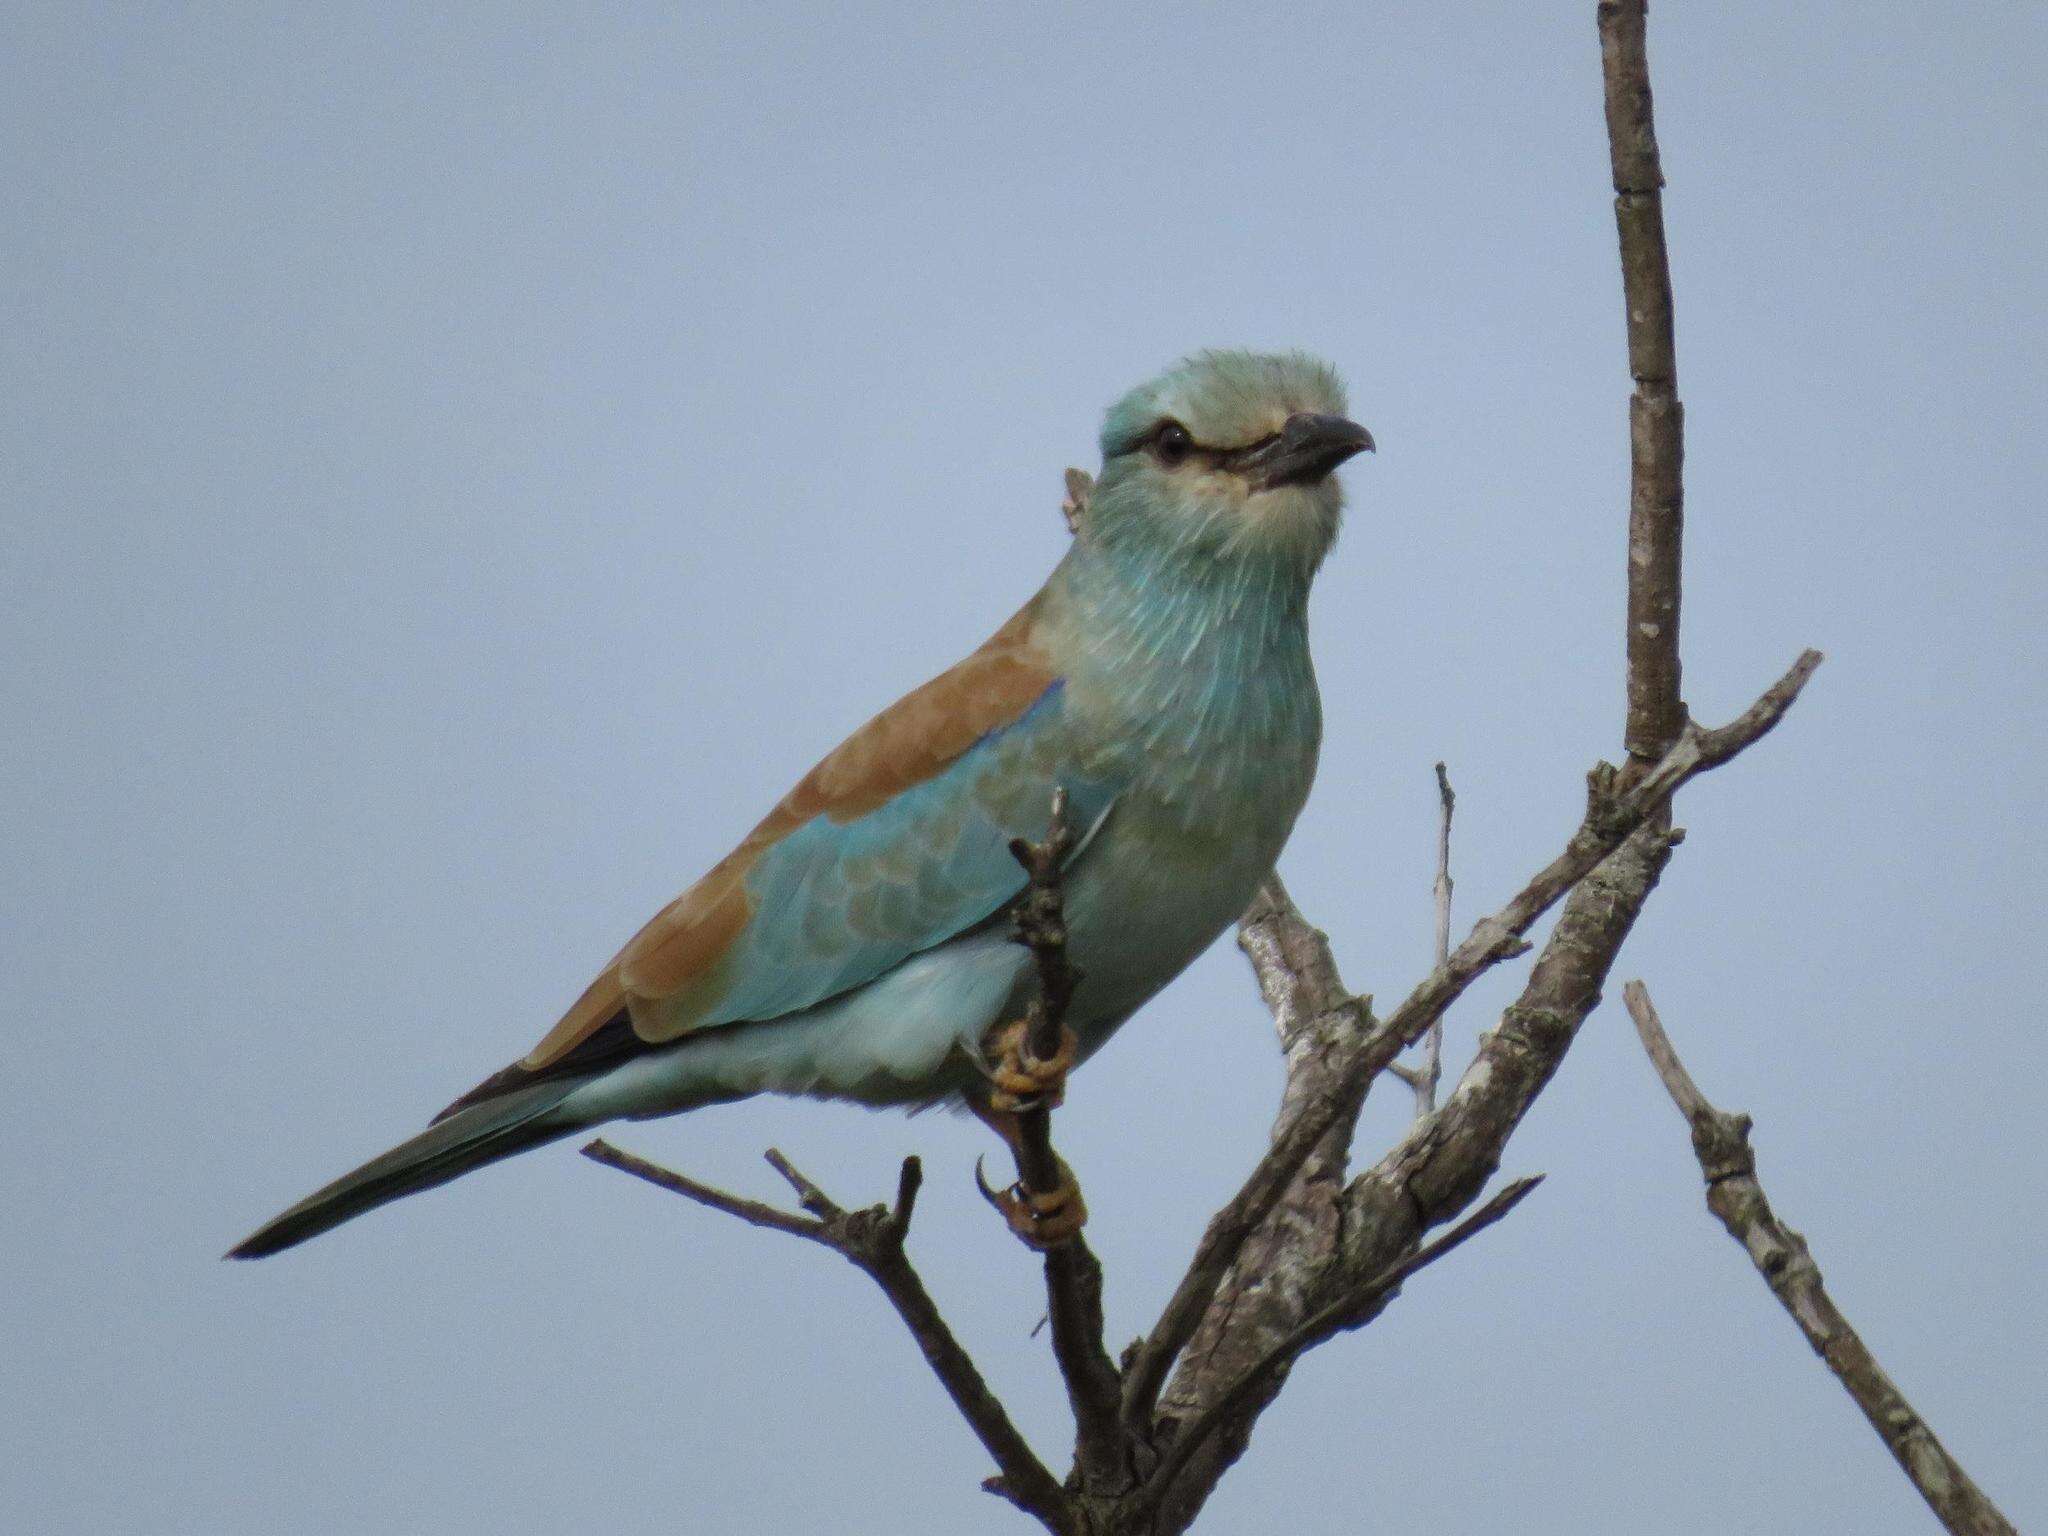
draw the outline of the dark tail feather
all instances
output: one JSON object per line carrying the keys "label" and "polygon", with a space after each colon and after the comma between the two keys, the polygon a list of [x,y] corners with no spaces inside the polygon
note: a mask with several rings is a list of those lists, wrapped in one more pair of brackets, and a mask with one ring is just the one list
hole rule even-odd
{"label": "dark tail feather", "polygon": [[290,1248],[378,1206],[449,1181],[474,1169],[570,1134],[581,1127],[548,1115],[580,1082],[557,1080],[510,1092],[460,1110],[433,1124],[425,1131],[320,1189],[263,1226],[225,1256],[234,1259],[256,1259]]}

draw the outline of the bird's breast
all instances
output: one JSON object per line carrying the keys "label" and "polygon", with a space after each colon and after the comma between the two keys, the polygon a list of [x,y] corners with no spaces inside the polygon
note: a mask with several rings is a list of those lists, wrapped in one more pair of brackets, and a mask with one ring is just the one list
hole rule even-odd
{"label": "bird's breast", "polygon": [[1226,633],[1217,644],[1168,666],[1143,667],[1143,657],[1123,674],[1083,680],[1069,700],[1098,770],[1123,786],[1106,823],[1070,878],[1067,901],[1073,957],[1086,975],[1076,1006],[1101,1037],[1193,960],[1240,914],[1280,853],[1312,784],[1320,738],[1320,712],[1304,639],[1292,644],[1232,645]]}

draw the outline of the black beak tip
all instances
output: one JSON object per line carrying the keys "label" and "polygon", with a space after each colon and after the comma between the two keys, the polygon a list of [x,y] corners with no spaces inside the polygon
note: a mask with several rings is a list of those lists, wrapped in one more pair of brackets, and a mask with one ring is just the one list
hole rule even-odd
{"label": "black beak tip", "polygon": [[1375,450],[1376,445],[1369,431],[1361,425],[1341,416],[1302,412],[1289,416],[1283,429],[1283,440],[1298,449],[1323,452],[1348,457],[1358,452]]}
{"label": "black beak tip", "polygon": [[1359,452],[1375,452],[1376,446],[1371,434],[1365,427],[1346,418],[1331,417],[1323,419],[1321,435],[1333,451],[1341,451],[1347,458]]}

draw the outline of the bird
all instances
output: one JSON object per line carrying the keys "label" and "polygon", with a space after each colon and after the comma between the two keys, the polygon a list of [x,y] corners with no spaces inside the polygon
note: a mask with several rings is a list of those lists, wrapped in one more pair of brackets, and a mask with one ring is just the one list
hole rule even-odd
{"label": "bird", "polygon": [[[655,1118],[769,1092],[906,1108],[965,1107],[1016,1146],[1018,1108],[1044,1099],[1237,918],[1275,864],[1312,787],[1323,723],[1306,627],[1310,587],[1338,533],[1343,501],[1335,469],[1375,442],[1349,415],[1337,372],[1307,354],[1214,350],[1194,353],[1122,396],[1103,417],[1100,469],[1064,555],[1039,590],[977,650],[875,716],[819,762],[720,862],[637,932],[530,1052],[452,1102],[424,1131],[292,1205],[229,1252],[237,1260],[271,1256],[377,1207],[513,1155],[614,1120]],[[1036,987],[1032,958],[1005,923],[1026,882],[1010,843],[1042,831],[1056,790],[1074,833],[1062,879],[1069,958],[1079,973],[1056,1058],[1031,1057],[1021,1023]],[[1069,1174],[1058,1191],[1005,1214],[1038,1247],[1073,1232],[1086,1213]]]}

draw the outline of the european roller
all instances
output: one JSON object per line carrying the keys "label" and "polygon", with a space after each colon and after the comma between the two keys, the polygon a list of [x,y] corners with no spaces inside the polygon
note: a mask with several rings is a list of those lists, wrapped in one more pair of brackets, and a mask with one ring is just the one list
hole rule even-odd
{"label": "european roller", "polygon": [[[1022,1096],[1050,1090],[1229,927],[1274,864],[1311,789],[1322,726],[1305,622],[1310,585],[1338,530],[1342,494],[1333,472],[1373,440],[1346,416],[1343,389],[1330,367],[1302,355],[1217,351],[1196,354],[1114,403],[1101,430],[1102,470],[1068,551],[1038,592],[979,648],[872,719],[814,767],[721,862],[645,925],[529,1053],[456,1100],[426,1130],[292,1206],[231,1252],[241,1259],[275,1254],[375,1207],[614,1118],[653,1118],[769,1092],[905,1107],[964,1105],[1013,1141]],[[1071,1038],[1056,1062],[1029,1058],[1018,1027],[1035,987],[1031,956],[1009,936],[1006,914],[1025,883],[1008,843],[1043,833],[1054,788],[1064,788],[1076,843],[1063,879],[1070,955],[1082,978],[1066,1015]],[[1078,1203],[1041,1202],[1021,1220],[1075,1224]]]}

